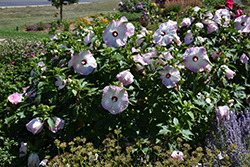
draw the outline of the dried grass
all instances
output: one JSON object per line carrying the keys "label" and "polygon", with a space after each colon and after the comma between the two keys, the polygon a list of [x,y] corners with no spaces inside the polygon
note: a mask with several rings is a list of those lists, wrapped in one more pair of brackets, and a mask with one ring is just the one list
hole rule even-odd
{"label": "dried grass", "polygon": [[188,8],[198,6],[202,6],[202,1],[200,0],[166,0],[164,6],[164,8],[168,8],[168,7],[176,5],[180,5],[182,10],[186,11]]}

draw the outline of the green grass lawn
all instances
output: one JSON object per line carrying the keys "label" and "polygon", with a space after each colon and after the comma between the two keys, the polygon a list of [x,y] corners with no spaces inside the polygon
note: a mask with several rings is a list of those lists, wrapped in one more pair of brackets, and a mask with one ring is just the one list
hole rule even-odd
{"label": "green grass lawn", "polygon": [[[25,29],[27,25],[33,25],[41,22],[46,23],[50,23],[59,19],[59,16],[55,17],[54,18],[54,14],[59,13],[59,9],[57,9],[53,6],[44,6],[40,7],[27,7],[5,8],[0,8],[0,38],[11,38],[19,36],[20,37],[34,37],[41,38],[50,36],[44,33],[36,33],[16,31],[16,27],[18,26],[20,30]],[[114,8],[118,8],[119,0],[105,0],[103,1],[89,2],[81,4],[77,4],[67,5],[63,6],[63,20],[71,21],[70,20],[74,21],[78,18],[85,17],[101,13],[106,14],[112,12],[114,12]]]}

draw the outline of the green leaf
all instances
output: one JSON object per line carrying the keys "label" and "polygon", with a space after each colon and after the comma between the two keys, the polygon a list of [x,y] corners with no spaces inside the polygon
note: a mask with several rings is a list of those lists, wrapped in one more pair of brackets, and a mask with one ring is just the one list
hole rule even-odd
{"label": "green leaf", "polygon": [[190,130],[186,129],[183,129],[181,132],[183,137],[188,140],[193,140],[189,137],[192,136],[193,136],[193,134]]}
{"label": "green leaf", "polygon": [[143,148],[142,151],[145,156],[147,153],[149,148],[147,147],[145,148]]}
{"label": "green leaf", "polygon": [[186,113],[192,118],[193,121],[194,119],[194,114],[190,111]]}
{"label": "green leaf", "polygon": [[53,129],[54,125],[54,120],[52,118],[48,117],[47,120],[47,122],[51,129]]}
{"label": "green leaf", "polygon": [[77,94],[77,90],[72,89],[72,93],[74,94],[75,97]]}
{"label": "green leaf", "polygon": [[173,121],[174,125],[178,125],[179,124],[179,120],[177,118],[173,118]]}

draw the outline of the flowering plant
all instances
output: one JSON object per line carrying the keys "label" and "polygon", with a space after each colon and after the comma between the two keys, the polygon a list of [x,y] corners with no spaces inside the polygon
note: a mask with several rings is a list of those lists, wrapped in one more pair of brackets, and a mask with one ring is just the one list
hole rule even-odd
{"label": "flowering plant", "polygon": [[[221,106],[231,103],[234,110],[241,110],[245,108],[246,99],[249,94],[250,67],[248,63],[242,63],[240,57],[244,54],[249,56],[249,34],[238,31],[235,27],[235,19],[230,19],[227,11],[223,12],[214,10],[209,11],[203,8],[190,8],[185,17],[189,17],[191,23],[187,26],[182,26],[182,20],[177,21],[172,18],[161,24],[156,31],[146,31],[140,24],[128,22],[126,18],[121,18],[114,14],[107,16],[108,23],[98,20],[92,23],[92,28],[87,25],[78,26],[75,34],[65,33],[57,34],[57,38],[45,39],[41,42],[45,47],[44,53],[38,56],[39,61],[45,64],[34,67],[30,81],[30,89],[36,89],[36,94],[31,103],[29,97],[24,98],[24,103],[14,112],[16,117],[10,116],[5,119],[5,127],[10,135],[13,130],[22,141],[27,141],[27,132],[25,125],[31,120],[38,117],[45,128],[35,135],[31,135],[28,140],[33,144],[32,149],[44,154],[57,137],[69,142],[75,135],[84,136],[98,145],[100,140],[114,128],[122,129],[124,135],[130,142],[135,142],[138,136],[145,138],[149,135],[157,139],[161,139],[163,135],[167,136],[170,149],[174,152],[177,137],[187,140],[193,140],[197,143],[202,143],[209,128],[211,117],[215,117],[215,102]],[[64,126],[55,133],[49,131],[57,125],[55,117],[65,120]],[[120,76],[124,70],[129,70],[129,85]],[[188,43],[184,43],[186,33],[192,33],[193,40]],[[220,18],[214,15],[220,13]],[[51,152],[56,151],[53,146]],[[172,31],[167,31],[167,27]]]}

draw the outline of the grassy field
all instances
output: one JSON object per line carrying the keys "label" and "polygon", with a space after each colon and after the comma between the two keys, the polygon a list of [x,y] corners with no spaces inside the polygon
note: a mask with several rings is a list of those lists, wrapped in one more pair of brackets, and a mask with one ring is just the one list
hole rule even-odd
{"label": "grassy field", "polygon": [[[19,32],[15,30],[18,25],[19,29],[23,29],[28,25],[33,25],[39,23],[39,22],[48,23],[59,20],[59,16],[55,17],[54,18],[54,14],[59,13],[59,9],[57,9],[53,6],[44,6],[40,7],[27,7],[5,8],[0,8],[0,38],[11,38],[15,36],[30,37],[35,36],[39,38],[44,36],[45,38],[49,35],[47,34],[33,33],[29,33]],[[84,17],[100,13],[106,14],[112,12],[114,12],[114,8],[118,8],[118,4],[120,0],[105,0],[103,1],[89,2],[81,4],[67,5],[63,6],[63,19],[68,21],[72,20],[73,21],[78,18]]]}

